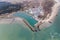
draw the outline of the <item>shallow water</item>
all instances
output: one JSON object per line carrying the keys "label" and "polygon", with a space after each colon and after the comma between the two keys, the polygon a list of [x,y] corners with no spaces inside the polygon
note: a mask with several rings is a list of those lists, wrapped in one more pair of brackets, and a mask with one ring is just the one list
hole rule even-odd
{"label": "shallow water", "polygon": [[37,22],[34,18],[30,16],[26,13],[22,12],[17,12],[17,13],[12,15],[23,18],[28,21],[28,22],[31,26],[35,26],[33,25],[37,23]]}
{"label": "shallow water", "polygon": [[57,13],[59,13],[55,20],[55,21],[50,27],[43,29],[40,31],[36,32],[32,32],[24,23],[20,22],[20,25],[19,23],[9,24],[0,24],[0,40],[60,40],[60,11]]}
{"label": "shallow water", "polygon": [[0,24],[0,40],[32,40],[32,35],[31,31],[27,28],[24,26],[27,26],[22,23],[21,24],[15,23],[13,23],[15,24]]}

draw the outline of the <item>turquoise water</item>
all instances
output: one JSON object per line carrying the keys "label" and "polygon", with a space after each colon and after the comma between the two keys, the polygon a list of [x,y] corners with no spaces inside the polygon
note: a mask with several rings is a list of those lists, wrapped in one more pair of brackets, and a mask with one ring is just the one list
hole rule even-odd
{"label": "turquoise water", "polygon": [[38,22],[36,20],[27,14],[23,12],[18,12],[12,15],[17,16],[23,18],[28,21],[29,24],[34,27],[34,23],[35,24]]}
{"label": "turquoise water", "polygon": [[33,36],[32,38],[31,30],[29,33],[29,29],[23,26],[27,26],[25,25],[21,23],[22,24],[15,23],[13,24],[0,24],[0,40],[32,40]]}
{"label": "turquoise water", "polygon": [[8,24],[0,24],[0,40],[60,40],[60,11],[57,13],[59,13],[55,20],[55,21],[50,27],[43,29],[40,31],[36,32],[32,32],[29,28],[28,26],[21,22],[20,23]]}
{"label": "turquoise water", "polygon": [[23,23],[21,21],[19,25],[19,23],[9,24],[0,24],[0,40],[60,40],[60,11],[58,16],[57,16],[55,21],[54,24],[53,24],[49,27],[41,30],[41,31],[36,32],[32,32],[28,27],[29,26],[27,26]]}

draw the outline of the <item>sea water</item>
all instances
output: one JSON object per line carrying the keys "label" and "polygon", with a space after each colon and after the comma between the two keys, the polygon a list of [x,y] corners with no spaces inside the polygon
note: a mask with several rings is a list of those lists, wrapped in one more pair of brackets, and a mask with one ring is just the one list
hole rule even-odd
{"label": "sea water", "polygon": [[34,25],[39,21],[37,21],[31,16],[26,13],[22,12],[18,12],[12,15],[15,16],[20,17],[24,19],[33,27],[34,27]]}
{"label": "sea water", "polygon": [[28,26],[21,22],[20,23],[8,24],[0,24],[0,40],[60,40],[60,9],[58,12],[58,16],[56,18],[54,22],[50,27],[43,29],[40,31],[36,32],[32,32],[28,27]]}

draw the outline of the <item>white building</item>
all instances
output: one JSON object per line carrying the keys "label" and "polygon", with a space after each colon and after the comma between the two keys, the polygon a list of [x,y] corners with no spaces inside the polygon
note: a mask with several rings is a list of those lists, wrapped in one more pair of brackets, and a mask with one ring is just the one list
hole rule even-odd
{"label": "white building", "polygon": [[33,15],[33,17],[38,19],[39,14],[40,15],[44,15],[43,11],[41,7],[37,7],[39,8],[31,8],[28,10],[29,14]]}

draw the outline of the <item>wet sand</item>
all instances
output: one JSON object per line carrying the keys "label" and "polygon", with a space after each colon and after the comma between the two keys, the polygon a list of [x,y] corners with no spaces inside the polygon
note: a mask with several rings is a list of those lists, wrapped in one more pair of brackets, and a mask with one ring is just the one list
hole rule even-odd
{"label": "wet sand", "polygon": [[5,18],[0,18],[0,24],[12,24],[16,22],[18,23],[23,22],[22,18],[16,17],[7,17]]}

